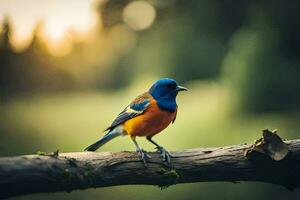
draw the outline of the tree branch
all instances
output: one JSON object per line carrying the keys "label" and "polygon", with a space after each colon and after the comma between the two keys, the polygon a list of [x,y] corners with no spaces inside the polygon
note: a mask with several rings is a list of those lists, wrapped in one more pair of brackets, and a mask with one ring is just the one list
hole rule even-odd
{"label": "tree branch", "polygon": [[71,191],[77,189],[84,189],[94,187],[103,187],[119,185],[127,185],[138,184],[166,186],[179,183],[205,182],[212,181],[255,181],[278,184],[291,189],[300,188],[300,140],[285,141],[290,151],[282,161],[275,161],[266,155],[258,152],[253,152],[246,158],[243,152],[251,146],[249,145],[240,145],[216,148],[202,148],[170,152],[173,156],[172,160],[172,167],[164,164],[157,153],[149,153],[152,157],[146,168],[141,161],[138,153],[134,152],[129,152],[109,153],[105,152],[97,153],[90,152],[68,153],[56,155],[32,155],[0,158],[0,198],[4,198],[19,195],[34,193],[62,191]]}

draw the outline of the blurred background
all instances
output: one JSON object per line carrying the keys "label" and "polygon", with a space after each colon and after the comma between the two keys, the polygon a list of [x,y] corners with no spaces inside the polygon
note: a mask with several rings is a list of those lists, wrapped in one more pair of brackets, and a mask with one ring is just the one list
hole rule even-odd
{"label": "blurred background", "polygon": [[[172,0],[0,0],[0,156],[8,156],[26,154],[33,154],[38,150],[49,152],[58,149],[62,152],[80,151],[103,135],[102,131],[110,124],[112,120],[134,97],[148,89],[155,80],[164,77],[172,77],[189,89],[189,92],[178,95],[179,111],[176,122],[156,137],[156,141],[170,150],[249,143],[260,137],[262,128],[279,129],[279,134],[286,139],[299,139],[300,120],[300,4],[298,0],[284,1],[238,1],[202,0],[194,1]],[[267,183],[203,183],[176,185],[161,191],[155,186],[127,186],[93,189],[69,193],[39,194],[20,197],[13,199],[125,199],[255,199],[296,199],[300,194],[300,190],[292,191]],[[134,146],[128,137],[114,139],[99,151],[113,151],[134,150]],[[140,144],[149,151],[154,150],[152,145],[143,139],[139,139]]]}

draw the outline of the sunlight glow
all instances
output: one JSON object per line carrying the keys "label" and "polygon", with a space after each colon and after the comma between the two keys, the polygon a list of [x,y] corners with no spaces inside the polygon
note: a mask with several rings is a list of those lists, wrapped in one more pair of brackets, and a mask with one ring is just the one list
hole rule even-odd
{"label": "sunlight glow", "polygon": [[[92,10],[92,6],[94,6],[95,0],[30,0],[0,0],[0,22],[5,18],[3,17],[8,16],[13,26],[12,39],[13,44],[17,49],[24,48],[30,41],[32,37],[32,32],[38,22],[42,22],[44,29],[43,29],[46,44],[50,46],[49,48],[67,45],[67,42],[62,42],[63,40],[68,39],[67,35],[69,31],[72,31],[79,35],[83,35],[90,31],[95,26],[97,19],[95,14]],[[55,48],[55,52],[59,51]]]}

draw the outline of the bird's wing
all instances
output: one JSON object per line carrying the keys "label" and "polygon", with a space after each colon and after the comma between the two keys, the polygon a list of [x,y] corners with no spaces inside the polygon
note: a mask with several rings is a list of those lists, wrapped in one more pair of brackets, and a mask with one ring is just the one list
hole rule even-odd
{"label": "bird's wing", "polygon": [[146,93],[144,93],[132,101],[132,103],[123,110],[112,123],[105,131],[110,130],[111,130],[117,126],[128,120],[137,116],[145,112],[145,111],[150,104],[152,97],[150,94]]}

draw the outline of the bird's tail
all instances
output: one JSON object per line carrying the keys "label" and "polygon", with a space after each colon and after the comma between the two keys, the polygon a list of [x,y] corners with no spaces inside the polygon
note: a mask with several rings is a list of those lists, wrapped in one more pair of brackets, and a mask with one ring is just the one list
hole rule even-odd
{"label": "bird's tail", "polygon": [[95,151],[103,145],[111,140],[116,137],[122,135],[122,132],[118,131],[120,130],[114,129],[112,130],[105,135],[99,140],[91,145],[85,148],[84,151]]}

